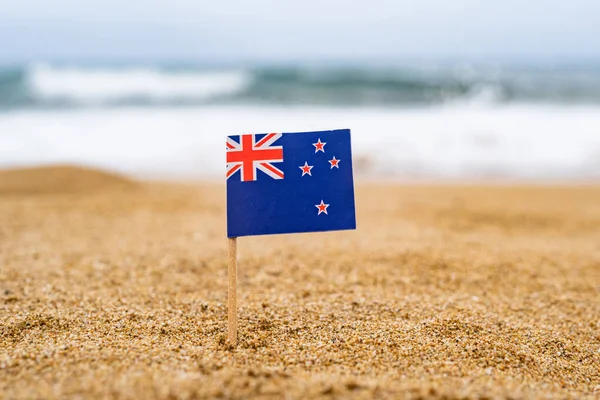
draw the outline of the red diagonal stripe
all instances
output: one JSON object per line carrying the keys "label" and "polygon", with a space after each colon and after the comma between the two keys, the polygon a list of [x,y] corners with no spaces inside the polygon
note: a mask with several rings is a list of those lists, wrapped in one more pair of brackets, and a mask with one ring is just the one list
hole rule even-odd
{"label": "red diagonal stripe", "polygon": [[266,142],[274,136],[277,134],[275,133],[269,133],[258,142],[255,145],[255,147],[259,147],[260,146]]}
{"label": "red diagonal stripe", "polygon": [[238,170],[243,165],[239,164],[232,168],[227,172],[226,177],[228,178]]}
{"label": "red diagonal stripe", "polygon": [[260,163],[261,165],[276,175],[282,178],[284,177],[284,176],[283,172],[267,163]]}

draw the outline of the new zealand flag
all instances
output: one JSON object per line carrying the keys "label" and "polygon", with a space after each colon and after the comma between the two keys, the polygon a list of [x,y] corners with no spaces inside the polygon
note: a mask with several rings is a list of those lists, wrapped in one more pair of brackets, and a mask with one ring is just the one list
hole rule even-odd
{"label": "new zealand flag", "polygon": [[228,237],[352,229],[356,228],[350,130],[341,130],[293,133],[245,134],[227,137],[227,221]]}

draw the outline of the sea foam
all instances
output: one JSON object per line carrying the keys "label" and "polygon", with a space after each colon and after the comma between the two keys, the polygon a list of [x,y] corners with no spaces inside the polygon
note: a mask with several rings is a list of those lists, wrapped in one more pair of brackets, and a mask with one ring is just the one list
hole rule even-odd
{"label": "sea foam", "polygon": [[269,132],[278,131],[285,132],[347,128],[352,130],[353,150],[356,172],[373,177],[454,179],[475,178],[543,179],[583,179],[600,178],[600,106],[565,107],[512,105],[491,107],[462,104],[450,106],[400,110],[350,108],[210,106],[212,107],[88,109],[57,111],[17,111],[0,115],[0,166],[9,166],[67,162],[107,168],[140,176],[197,178],[210,177],[222,179],[224,172],[225,135],[231,134]]}

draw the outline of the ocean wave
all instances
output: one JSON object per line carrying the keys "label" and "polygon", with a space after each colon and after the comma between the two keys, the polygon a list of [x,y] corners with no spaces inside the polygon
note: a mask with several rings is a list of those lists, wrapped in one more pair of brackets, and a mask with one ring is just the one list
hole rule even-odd
{"label": "ocean wave", "polygon": [[47,102],[56,101],[84,103],[85,104],[119,102],[129,102],[137,100],[154,101],[201,101],[234,94],[244,90],[251,83],[251,76],[243,71],[205,72],[187,72],[171,73],[152,68],[142,69],[105,69],[57,68],[47,65],[34,65],[27,72],[27,84],[31,93],[36,99]]}
{"label": "ocean wave", "polygon": [[588,66],[555,68],[547,67],[501,67],[497,66],[461,67],[446,65],[430,68],[416,66],[376,67],[337,66],[333,67],[258,67],[239,69],[202,68],[198,66],[178,67],[156,65],[119,67],[115,66],[69,66],[53,64],[35,64],[18,68],[0,69],[0,110],[20,108],[67,108],[144,106],[237,105],[338,106],[351,106],[377,108],[399,108],[461,103],[482,106],[494,106],[509,103],[550,104],[600,104],[600,67]]}

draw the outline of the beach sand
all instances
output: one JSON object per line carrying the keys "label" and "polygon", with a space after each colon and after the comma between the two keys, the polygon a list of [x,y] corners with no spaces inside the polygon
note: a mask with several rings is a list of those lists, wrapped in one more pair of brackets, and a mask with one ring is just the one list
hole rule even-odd
{"label": "beach sand", "polygon": [[358,182],[357,187],[358,231],[239,238],[239,344],[235,350],[227,344],[227,240],[225,236],[225,191],[223,183],[137,183],[114,175],[67,167],[0,172],[0,397],[15,399],[117,398],[121,399],[260,398],[524,398],[600,398],[600,187],[409,185]]}

